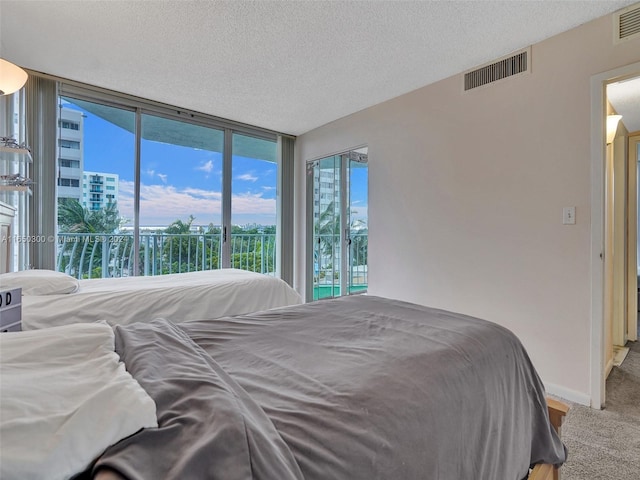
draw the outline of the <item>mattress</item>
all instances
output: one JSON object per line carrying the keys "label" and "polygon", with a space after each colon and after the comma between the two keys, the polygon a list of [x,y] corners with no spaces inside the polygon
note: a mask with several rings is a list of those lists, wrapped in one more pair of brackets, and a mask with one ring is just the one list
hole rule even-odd
{"label": "mattress", "polygon": [[180,321],[217,318],[223,316],[241,314],[302,303],[300,295],[283,280],[267,275],[236,269],[215,270],[147,277],[133,277],[79,280],[79,289],[73,293],[57,295],[25,295],[22,299],[22,329],[29,330],[80,322],[90,322],[105,321],[111,325],[124,325],[134,322],[146,322],[158,318]]}

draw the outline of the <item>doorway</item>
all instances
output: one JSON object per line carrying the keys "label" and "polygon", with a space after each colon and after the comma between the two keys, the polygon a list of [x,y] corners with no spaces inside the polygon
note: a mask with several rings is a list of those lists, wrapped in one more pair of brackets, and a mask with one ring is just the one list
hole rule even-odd
{"label": "doorway", "polygon": [[[638,171],[637,157],[630,161],[633,146],[629,140],[640,131],[640,125],[636,128],[636,121],[640,122],[640,115],[637,99],[624,103],[618,96],[618,87],[640,88],[640,62],[594,76],[591,80],[592,118],[591,148],[592,152],[592,221],[591,225],[592,249],[592,280],[591,407],[603,408],[606,397],[605,387],[606,378],[614,363],[614,346],[623,347],[627,340],[637,340],[638,302]],[[606,120],[620,113],[625,120],[618,119],[617,129],[608,128],[611,135],[607,138]]]}
{"label": "doorway", "polygon": [[308,263],[306,299],[312,301],[366,292],[368,284],[368,263],[367,259],[368,245],[368,163],[367,146],[342,153],[325,157],[307,163],[308,227],[310,241],[307,248]]}
{"label": "doorway", "polygon": [[605,286],[604,309],[605,331],[605,379],[609,375],[613,367],[619,367],[626,357],[629,350],[626,342],[637,340],[637,321],[638,317],[637,288],[638,271],[637,262],[638,243],[637,238],[638,185],[637,178],[637,152],[630,141],[636,128],[640,130],[640,108],[636,107],[636,98],[640,93],[640,76],[609,83],[606,88],[605,206],[605,231],[604,254]]}

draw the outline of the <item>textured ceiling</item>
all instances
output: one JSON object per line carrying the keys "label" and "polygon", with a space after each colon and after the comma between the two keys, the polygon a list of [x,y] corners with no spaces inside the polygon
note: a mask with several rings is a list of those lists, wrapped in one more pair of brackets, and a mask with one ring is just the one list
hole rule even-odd
{"label": "textured ceiling", "polygon": [[290,134],[300,134],[344,116],[486,62],[626,6],[638,0],[538,1],[314,1],[24,1],[0,0],[0,56],[31,69]]}

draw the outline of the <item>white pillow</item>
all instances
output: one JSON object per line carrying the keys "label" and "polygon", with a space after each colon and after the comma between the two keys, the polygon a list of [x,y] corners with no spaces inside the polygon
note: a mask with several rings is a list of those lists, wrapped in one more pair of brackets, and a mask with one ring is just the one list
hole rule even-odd
{"label": "white pillow", "polygon": [[22,288],[22,295],[49,295],[75,293],[79,288],[79,283],[77,279],[64,273],[51,270],[45,270],[35,269],[16,272],[0,274],[0,289],[7,290],[18,288]]}
{"label": "white pillow", "polygon": [[145,427],[157,427],[155,403],[126,370],[114,348],[114,332],[106,323],[79,323],[40,330],[0,334],[0,466],[0,478],[29,479],[66,479],[83,470],[109,446]]}

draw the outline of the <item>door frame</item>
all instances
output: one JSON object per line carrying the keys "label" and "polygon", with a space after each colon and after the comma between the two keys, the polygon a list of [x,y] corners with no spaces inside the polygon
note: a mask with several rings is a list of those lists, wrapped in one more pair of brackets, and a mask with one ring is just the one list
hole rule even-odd
{"label": "door frame", "polygon": [[348,247],[350,243],[350,217],[347,213],[350,203],[351,177],[346,174],[350,169],[351,153],[368,147],[367,143],[340,151],[330,154],[324,155],[305,161],[305,188],[306,192],[305,201],[305,210],[306,214],[305,223],[306,238],[305,245],[305,267],[304,276],[305,280],[304,297],[306,302],[314,301],[314,257],[313,253],[314,245],[314,169],[317,162],[330,157],[340,157],[340,164],[339,168],[340,174],[339,192],[340,198],[340,246],[341,250],[340,257],[340,288],[341,296],[350,294],[351,279],[346,274],[347,270],[351,270],[349,264],[351,260]]}
{"label": "door frame", "polygon": [[590,389],[591,407],[599,409],[603,407],[605,399],[605,358],[604,285],[604,207],[605,176],[604,172],[606,156],[605,126],[606,104],[606,84],[640,75],[640,61],[631,64],[592,76],[590,84],[591,98],[591,199],[591,238],[590,259],[591,281],[591,322],[590,335],[591,339],[590,372]]}
{"label": "door frame", "polygon": [[628,208],[629,215],[627,222],[629,227],[628,236],[629,251],[631,255],[629,266],[632,265],[633,271],[628,271],[627,312],[627,336],[630,341],[638,341],[638,302],[637,281],[638,269],[637,265],[638,261],[638,199],[638,153],[640,149],[640,131],[634,132],[629,132],[627,150],[627,162],[629,170],[629,182],[628,184],[629,192],[634,194],[629,197]]}

